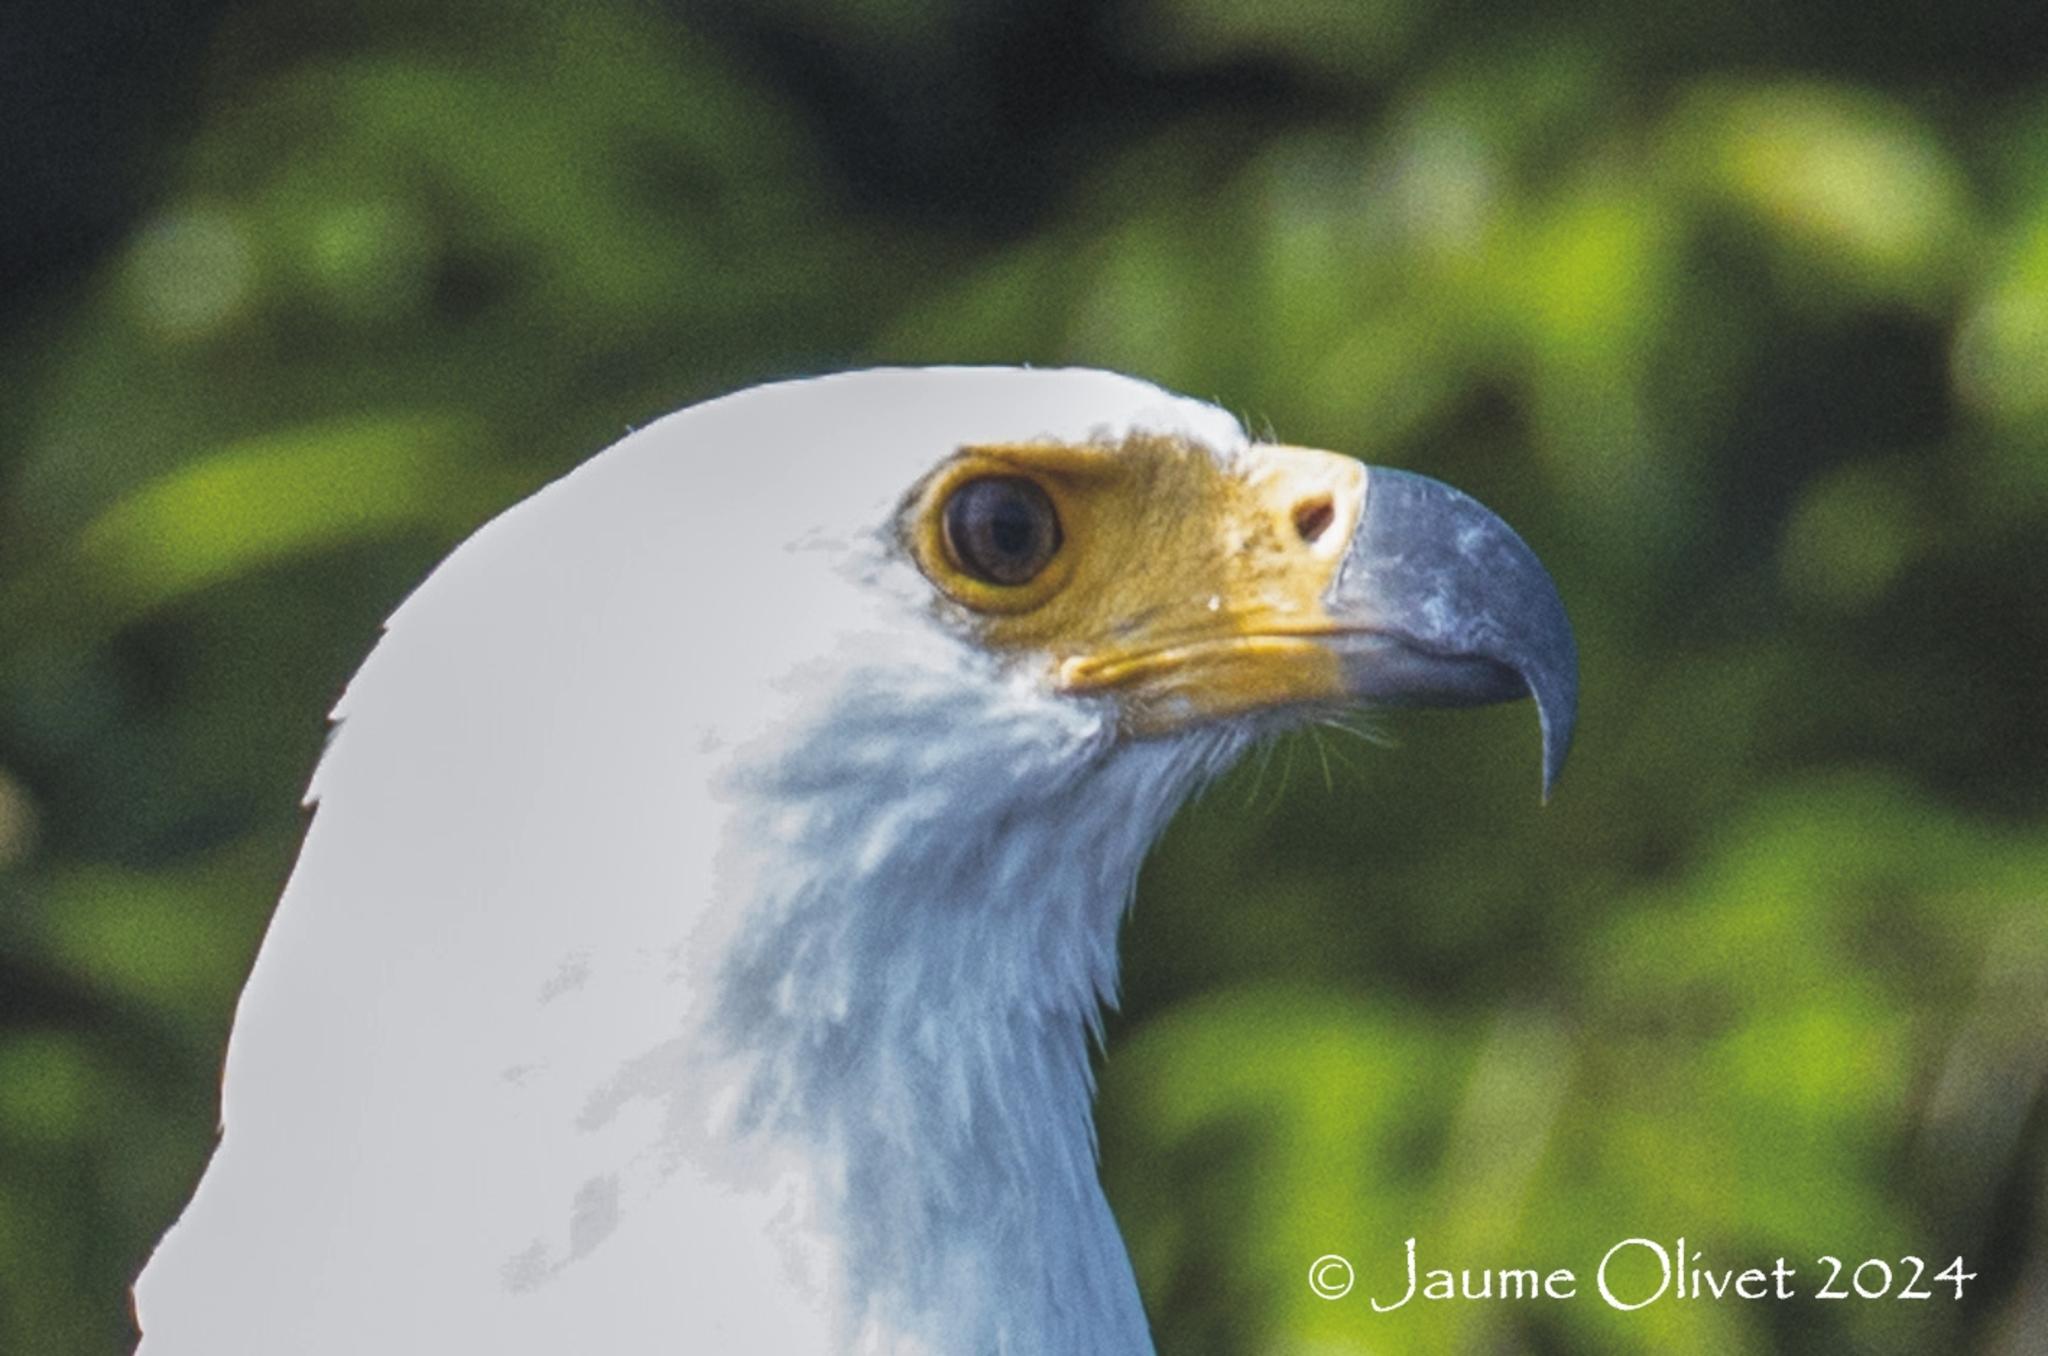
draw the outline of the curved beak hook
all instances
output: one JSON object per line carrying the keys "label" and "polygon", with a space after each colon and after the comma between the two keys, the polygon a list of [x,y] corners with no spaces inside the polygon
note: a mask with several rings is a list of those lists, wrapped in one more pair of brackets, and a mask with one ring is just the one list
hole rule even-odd
{"label": "curved beak hook", "polygon": [[1547,799],[1568,754],[1576,715],[1577,657],[1574,635],[1556,586],[1532,550],[1495,514],[1462,492],[1426,476],[1372,465],[1367,469],[1363,510],[1344,558],[1324,600],[1330,618],[1346,628],[1339,642],[1347,689],[1355,698],[1392,705],[1457,706],[1486,704],[1531,696],[1536,700],[1543,741],[1543,793]]}

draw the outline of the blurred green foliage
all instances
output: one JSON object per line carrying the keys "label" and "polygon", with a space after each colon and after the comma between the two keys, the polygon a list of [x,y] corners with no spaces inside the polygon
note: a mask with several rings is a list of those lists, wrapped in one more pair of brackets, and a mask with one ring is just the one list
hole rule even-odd
{"label": "blurred green foliage", "polygon": [[[507,0],[326,0],[231,9],[195,75],[197,104],[119,247],[8,326],[0,353],[0,1067],[0,1352],[125,1350],[125,1285],[204,1163],[231,1004],[292,854],[324,709],[405,589],[473,526],[624,431],[688,400],[776,375],[890,361],[1085,362],[1137,372],[1241,410],[1256,428],[1445,476],[1502,510],[1552,563],[1581,631],[1585,684],[1581,745],[1555,804],[1539,810],[1527,711],[1416,718],[1289,739],[1185,814],[1150,867],[1127,943],[1128,999],[1104,1073],[1104,1166],[1165,1352],[2034,1352],[2048,1349],[2048,930],[2048,605],[2048,73],[1970,63],[2008,48],[1997,6],[1793,13],[1756,5],[1433,9],[1403,0],[1249,6],[1216,0],[1053,6],[1072,54],[1011,44],[1002,7],[770,0],[744,11]],[[1625,1314],[1592,1300],[1368,1306],[1401,1290],[1400,1243],[1417,1236],[1424,1266],[1591,1268],[1622,1237],[1684,1238],[1713,1266],[1918,1255],[1978,1272],[1966,1302],[1665,1302]],[[1320,1253],[1353,1257],[1360,1290],[1325,1303],[1303,1281]]]}

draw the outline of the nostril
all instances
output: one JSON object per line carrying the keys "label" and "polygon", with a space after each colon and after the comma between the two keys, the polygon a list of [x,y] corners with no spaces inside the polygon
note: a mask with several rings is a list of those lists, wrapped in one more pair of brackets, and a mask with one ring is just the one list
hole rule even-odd
{"label": "nostril", "polygon": [[1334,505],[1330,495],[1324,494],[1303,501],[1295,507],[1292,517],[1295,528],[1302,541],[1307,544],[1314,544],[1333,523],[1335,516]]}

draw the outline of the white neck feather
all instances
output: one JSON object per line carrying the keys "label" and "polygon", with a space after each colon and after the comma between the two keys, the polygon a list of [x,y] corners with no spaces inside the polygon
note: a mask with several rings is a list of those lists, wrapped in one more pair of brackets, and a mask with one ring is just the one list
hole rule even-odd
{"label": "white neck feather", "polygon": [[[832,1185],[854,1320],[876,1350],[1149,1354],[1151,1346],[1129,1261],[1097,1179],[1088,1042],[1116,988],[1116,936],[1143,854],[1183,796],[1236,752],[1230,736],[1116,746],[1080,717],[1065,748],[1047,748],[1045,709],[1009,723],[999,713],[922,710],[901,695],[839,704],[828,721],[735,779],[756,810],[734,824],[754,869],[746,922],[729,948],[712,1033],[751,1073],[738,1110],[740,1128],[794,1139],[844,1174]],[[875,765],[864,751],[927,749],[928,767]]]}

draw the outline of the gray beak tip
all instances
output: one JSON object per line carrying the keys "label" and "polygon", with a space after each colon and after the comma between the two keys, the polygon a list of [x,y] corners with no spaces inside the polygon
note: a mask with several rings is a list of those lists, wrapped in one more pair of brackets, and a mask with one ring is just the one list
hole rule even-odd
{"label": "gray beak tip", "polygon": [[1532,688],[1532,695],[1537,699],[1543,746],[1541,801],[1548,804],[1560,777],[1572,743],[1576,711],[1576,675],[1575,666],[1562,693],[1554,693],[1548,701]]}

